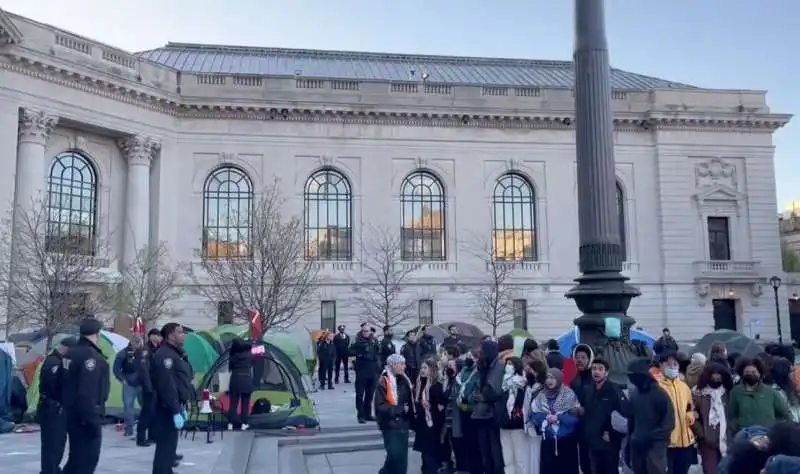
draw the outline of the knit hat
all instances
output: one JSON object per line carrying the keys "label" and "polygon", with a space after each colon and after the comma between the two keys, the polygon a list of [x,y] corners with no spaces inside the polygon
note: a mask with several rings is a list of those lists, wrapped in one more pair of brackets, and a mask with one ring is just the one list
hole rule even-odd
{"label": "knit hat", "polygon": [[398,354],[391,354],[387,359],[386,365],[389,367],[397,366],[398,365],[405,364],[406,362],[405,358],[402,355]]}

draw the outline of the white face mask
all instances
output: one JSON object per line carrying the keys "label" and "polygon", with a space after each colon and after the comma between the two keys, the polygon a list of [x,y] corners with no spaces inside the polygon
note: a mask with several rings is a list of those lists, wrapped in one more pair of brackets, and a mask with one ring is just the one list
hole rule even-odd
{"label": "white face mask", "polygon": [[505,374],[510,376],[514,374],[514,369],[513,365],[509,365],[511,364],[505,366]]}

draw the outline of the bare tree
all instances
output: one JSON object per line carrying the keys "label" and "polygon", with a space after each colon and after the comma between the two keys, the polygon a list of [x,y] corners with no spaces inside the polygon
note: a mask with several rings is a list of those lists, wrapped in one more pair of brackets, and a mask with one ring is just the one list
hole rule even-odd
{"label": "bare tree", "polygon": [[201,266],[202,272],[189,271],[198,292],[212,304],[224,301],[233,303],[234,313],[240,320],[245,321],[247,310],[256,310],[261,314],[264,331],[270,328],[282,328],[293,325],[313,304],[318,282],[318,271],[313,261],[304,260],[304,227],[301,217],[284,215],[286,200],[282,197],[277,181],[264,190],[256,199],[247,216],[239,215],[235,220],[247,222],[250,235],[243,235],[234,242],[221,241],[221,237],[206,236]]}
{"label": "bare tree", "polygon": [[54,335],[69,328],[87,314],[93,314],[99,318],[109,307],[109,302],[103,297],[108,280],[102,269],[108,265],[106,244],[92,232],[90,223],[65,223],[52,221],[46,200],[36,200],[27,206],[19,206],[3,221],[0,236],[0,297],[6,301],[6,328],[45,330],[47,334],[47,343],[49,348]]}
{"label": "bare tree", "polygon": [[378,325],[394,327],[404,322],[411,317],[414,301],[403,296],[404,286],[408,278],[417,268],[412,265],[405,265],[401,262],[402,242],[399,234],[395,229],[368,227],[368,240],[362,244],[363,257],[362,262],[363,273],[368,280],[361,287],[356,299],[363,309],[368,322]]}
{"label": "bare tree", "polygon": [[176,314],[175,302],[180,299],[184,292],[185,287],[181,284],[182,274],[180,265],[171,261],[168,248],[164,243],[139,248],[133,261],[123,268],[120,281],[109,289],[108,301],[113,302],[114,309],[123,315],[129,316],[134,321],[141,320],[148,328],[160,318],[169,317]]}

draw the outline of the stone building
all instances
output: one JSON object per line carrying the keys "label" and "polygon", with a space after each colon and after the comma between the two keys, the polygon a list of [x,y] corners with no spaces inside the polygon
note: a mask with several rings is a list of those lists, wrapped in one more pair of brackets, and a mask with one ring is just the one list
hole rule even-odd
{"label": "stone building", "polygon": [[[131,53],[0,10],[0,154],[9,172],[0,177],[0,202],[6,211],[58,185],[59,193],[74,192],[82,199],[54,201],[59,210],[81,214],[89,238],[108,236],[113,241],[108,255],[94,260],[113,274],[126,264],[139,242],[166,242],[175,259],[194,264],[223,245],[242,244],[231,237],[241,225],[213,211],[221,206],[247,205],[264,186],[278,178],[287,196],[286,213],[305,217],[306,255],[315,261],[323,278],[314,307],[299,323],[311,328],[343,323],[353,328],[362,317],[356,294],[371,280],[360,264],[368,225],[392,229],[402,240],[401,264],[415,268],[405,286],[405,297],[415,301],[411,326],[419,320],[479,322],[472,293],[487,282],[486,262],[468,249],[475,235],[495,243],[497,255],[513,268],[513,322],[547,338],[565,331],[577,315],[574,305],[563,296],[578,273],[578,233],[572,63],[567,62],[257,48],[172,43],[154,50]],[[761,334],[775,334],[774,309],[765,280],[781,270],[775,191],[773,133],[791,117],[770,111],[763,91],[706,89],[613,69],[618,212],[626,256],[624,271],[643,292],[630,308],[639,325],[655,334],[668,325],[679,338],[693,338],[717,326],[743,328],[758,322]],[[183,322],[192,326],[213,325],[217,306],[194,296],[182,300]]]}

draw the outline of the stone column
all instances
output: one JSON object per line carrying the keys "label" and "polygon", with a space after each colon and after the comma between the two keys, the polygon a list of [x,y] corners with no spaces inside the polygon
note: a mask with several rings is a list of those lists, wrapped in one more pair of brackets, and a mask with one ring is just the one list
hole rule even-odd
{"label": "stone column", "polygon": [[17,165],[15,183],[14,204],[16,209],[31,210],[34,204],[39,205],[44,203],[47,179],[47,169],[48,161],[45,155],[47,141],[58,121],[58,117],[39,110],[26,108],[21,111],[19,122],[19,139],[17,151]]}
{"label": "stone column", "polygon": [[134,261],[139,250],[149,245],[150,197],[150,166],[155,155],[160,149],[160,141],[146,136],[136,135],[119,139],[119,145],[128,163],[127,174],[126,207],[124,225],[123,264],[127,266]]}
{"label": "stone column", "polygon": [[622,252],[616,208],[615,168],[609,58],[605,27],[603,0],[575,0],[575,44],[574,57],[576,118],[575,122],[580,238],[579,252],[581,277],[576,279],[577,285],[565,295],[573,299],[583,315],[574,321],[581,330],[581,341],[593,345],[602,340],[605,317],[618,317],[627,330],[635,321],[626,315],[631,299],[639,295],[639,290],[627,284],[627,278],[621,274]]}

